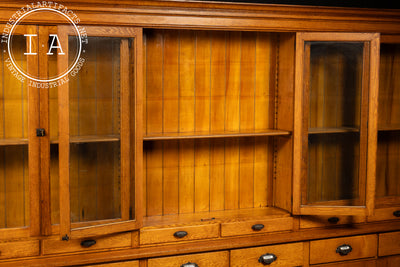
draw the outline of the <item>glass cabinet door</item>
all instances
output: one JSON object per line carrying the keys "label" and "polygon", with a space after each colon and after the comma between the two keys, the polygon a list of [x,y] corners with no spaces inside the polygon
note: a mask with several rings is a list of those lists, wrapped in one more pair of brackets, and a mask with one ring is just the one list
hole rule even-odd
{"label": "glass cabinet door", "polygon": [[[87,27],[88,41],[82,51],[82,57],[85,61],[74,77],[70,75],[69,82],[59,86],[59,111],[60,123],[59,127],[60,137],[60,229],[62,237],[66,239],[131,230],[137,228],[139,223],[137,209],[139,204],[137,200],[138,180],[135,171],[141,169],[136,167],[138,163],[134,147],[137,136],[134,126],[136,112],[133,108],[138,98],[137,81],[139,68],[134,68],[140,50],[141,38],[141,31],[136,29],[103,28]],[[77,53],[76,38],[71,36],[67,29],[59,26],[59,36],[68,36],[68,43],[63,44],[68,47],[68,59],[59,57],[58,64],[71,64]]]}
{"label": "glass cabinet door", "polygon": [[[380,208],[397,206],[397,211],[400,204],[400,183],[399,179],[400,171],[400,81],[400,36],[382,36],[380,51],[380,74],[378,118],[378,138],[377,161],[376,186],[376,207]],[[400,217],[400,212],[392,214],[396,217]]]}
{"label": "glass cabinet door", "polygon": [[294,207],[294,213],[299,214],[328,215],[367,215],[367,211],[373,208],[374,176],[375,176],[374,149],[376,142],[376,121],[377,67],[379,43],[379,36],[375,34],[311,33],[301,33],[297,35],[296,76],[296,91],[295,130],[294,136],[295,144],[294,187],[295,194]]}
{"label": "glass cabinet door", "polygon": [[[25,73],[30,72],[34,74],[37,70],[37,57],[26,55],[29,43],[26,34],[36,34],[36,27],[18,25],[9,40],[10,53],[8,53],[7,43],[1,43],[0,86],[0,239],[26,237],[30,235],[40,235],[39,210],[36,205],[30,203],[37,202],[39,188],[34,183],[39,177],[37,160],[33,157],[39,150],[39,141],[35,134],[38,116],[34,112],[38,104],[38,90],[29,86],[27,79],[17,72],[11,61]],[[37,39],[32,40],[32,47],[36,47]]]}

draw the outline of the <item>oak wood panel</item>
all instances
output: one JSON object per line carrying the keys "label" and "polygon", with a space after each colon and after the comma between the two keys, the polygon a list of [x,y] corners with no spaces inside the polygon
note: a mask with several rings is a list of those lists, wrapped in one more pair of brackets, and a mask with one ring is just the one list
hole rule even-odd
{"label": "oak wood panel", "polygon": [[37,240],[30,240],[28,241],[4,242],[0,242],[0,259],[5,259],[19,257],[23,257],[38,256],[39,254],[39,241]]}
{"label": "oak wood panel", "polygon": [[376,266],[383,267],[394,267],[399,266],[400,262],[400,256],[391,256],[387,257],[379,258],[377,262],[378,265]]}
{"label": "oak wood panel", "polygon": [[[45,255],[65,253],[78,252],[84,253],[88,251],[107,249],[127,247],[130,247],[132,243],[131,239],[132,235],[131,233],[124,233],[120,234],[105,236],[96,237],[83,239],[84,238],[65,241],[58,239],[47,239],[43,241],[43,254]],[[94,245],[87,247],[82,246],[81,243],[86,240],[93,240],[97,242]]]}
{"label": "oak wood panel", "polygon": [[86,265],[86,267],[139,267],[139,261],[123,261],[125,262],[108,263],[102,264],[90,265]]}
{"label": "oak wood panel", "polygon": [[[174,242],[204,239],[214,238],[218,237],[219,233],[219,224],[209,223],[211,224],[198,225],[178,226],[159,228],[142,228],[140,231],[140,244],[144,245],[149,244],[153,244],[169,242]],[[174,234],[179,231],[183,231],[188,232],[186,236],[179,238],[174,236]]]}
{"label": "oak wood panel", "polygon": [[399,243],[400,232],[388,232],[390,233],[385,233],[379,234],[379,242],[378,255],[381,256],[386,256],[390,255],[399,254],[400,252],[400,241]]}
{"label": "oak wood panel", "polygon": [[163,266],[167,267],[180,266],[186,263],[194,263],[200,266],[218,266],[225,267],[229,266],[229,251],[220,251],[222,252],[217,252],[197,254],[179,256],[171,257],[160,258],[150,259],[148,261],[147,267],[154,267]]}
{"label": "oak wood panel", "polygon": [[276,266],[302,266],[305,264],[303,256],[304,247],[309,244],[303,243],[289,243],[289,244],[269,246],[252,248],[244,249],[232,250],[230,258],[231,266],[263,266],[263,264],[258,261],[259,257],[267,253],[273,254],[278,258],[272,264]]}
{"label": "oak wood panel", "polygon": [[[310,264],[315,264],[331,262],[347,260],[366,258],[371,257],[375,257],[377,253],[378,240],[377,235],[365,235],[363,236],[355,236],[339,238],[320,240],[310,242]],[[336,252],[336,249],[342,245],[348,245],[352,247],[352,251],[348,254],[343,256]]]}
{"label": "oak wood panel", "polygon": [[[302,216],[300,220],[300,228],[326,227],[333,227],[336,225],[341,225],[362,223],[366,222],[366,217],[364,216],[331,216],[327,215],[329,216]],[[339,219],[336,223],[334,218],[338,218]]]}
{"label": "oak wood panel", "polygon": [[339,262],[328,264],[322,264],[314,265],[312,266],[319,267],[372,267],[381,266],[383,265],[377,265],[377,263],[379,264],[379,259],[378,261],[374,259],[368,259],[370,260],[365,260],[349,261]]}

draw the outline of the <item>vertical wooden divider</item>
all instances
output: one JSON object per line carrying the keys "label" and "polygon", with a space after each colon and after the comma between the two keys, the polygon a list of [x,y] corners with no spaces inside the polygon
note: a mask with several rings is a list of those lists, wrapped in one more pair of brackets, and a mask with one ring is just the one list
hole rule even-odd
{"label": "vertical wooden divider", "polygon": [[[28,134],[29,148],[28,146],[29,176],[30,212],[30,236],[38,236],[41,234],[40,229],[40,219],[41,221],[40,211],[40,159],[40,142],[36,134],[36,130],[39,126],[39,93],[37,88],[32,86],[28,84],[28,115]],[[29,73],[38,73],[38,55],[27,57],[27,66],[29,69]],[[27,26],[27,32],[31,34],[37,34],[37,27],[33,26]],[[38,42],[32,42],[32,50],[37,52],[38,46]]]}
{"label": "vertical wooden divider", "polygon": [[[60,203],[60,237],[70,236],[71,227],[70,210],[70,197],[69,174],[69,155],[70,151],[69,142],[70,135],[69,134],[69,83],[67,82],[58,85],[59,120],[59,183],[60,189],[59,188]],[[57,57],[58,73],[62,72],[68,64],[68,39],[67,28],[63,26],[58,26],[58,37],[66,55],[60,55]]]}

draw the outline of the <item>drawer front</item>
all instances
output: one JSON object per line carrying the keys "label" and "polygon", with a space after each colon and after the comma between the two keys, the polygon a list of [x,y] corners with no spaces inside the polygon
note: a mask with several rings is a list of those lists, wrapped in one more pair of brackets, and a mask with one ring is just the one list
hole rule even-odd
{"label": "drawer front", "polygon": [[300,228],[307,228],[324,227],[328,227],[337,225],[341,225],[358,223],[362,223],[366,221],[366,217],[358,216],[302,216],[300,220]]}
{"label": "drawer front", "polygon": [[4,242],[0,243],[0,259],[4,259],[20,257],[38,256],[39,254],[39,243],[38,239],[33,241],[26,241],[8,242]]}
{"label": "drawer front", "polygon": [[85,265],[85,267],[139,267],[139,261],[123,261],[125,262],[109,263],[103,264],[89,265]]}
{"label": "drawer front", "polygon": [[369,222],[379,221],[386,220],[391,220],[400,219],[400,207],[392,207],[390,208],[385,208],[375,209],[374,214],[373,216],[369,216],[368,219]]}
{"label": "drawer front", "polygon": [[350,261],[340,262],[325,264],[317,265],[313,265],[313,267],[376,267],[377,265],[377,261],[375,260],[356,260],[354,261]]}
{"label": "drawer front", "polygon": [[[214,266],[223,267],[229,267],[229,251],[223,251],[221,252],[206,253],[178,256],[149,259],[147,267],[177,267],[196,266],[195,264],[200,267],[216,267]],[[190,262],[193,265],[189,265]]]}
{"label": "drawer front", "polygon": [[386,256],[391,255],[400,254],[400,232],[390,232],[392,233],[387,233],[379,234],[379,246],[378,255],[381,256]]}
{"label": "drawer front", "polygon": [[283,266],[287,267],[292,266],[300,266],[304,265],[304,253],[305,251],[304,246],[308,244],[304,243],[291,243],[293,244],[276,245],[245,249],[232,250],[230,260],[232,266],[263,266],[271,264],[271,266]]}
{"label": "drawer front", "polygon": [[244,221],[221,223],[221,236],[233,236],[253,234],[268,232],[281,231],[287,231],[293,229],[293,217],[282,218],[261,220]]}
{"label": "drawer front", "polygon": [[43,254],[45,255],[62,253],[77,252],[84,252],[88,251],[106,249],[115,248],[130,247],[132,244],[132,233],[125,233],[119,234],[106,236],[102,236],[90,238],[78,239],[71,239],[68,241],[63,241],[59,239],[49,239],[43,241]]}
{"label": "drawer front", "polygon": [[329,239],[313,241],[310,242],[310,263],[315,264],[332,262],[349,260],[373,257],[376,256],[377,246],[377,235],[365,235],[363,236],[356,236],[340,238]]}
{"label": "drawer front", "polygon": [[171,242],[184,241],[201,239],[214,238],[218,237],[219,233],[219,224],[208,224],[206,225],[198,225],[178,227],[154,228],[145,228],[141,230],[140,235],[140,244],[149,244]]}

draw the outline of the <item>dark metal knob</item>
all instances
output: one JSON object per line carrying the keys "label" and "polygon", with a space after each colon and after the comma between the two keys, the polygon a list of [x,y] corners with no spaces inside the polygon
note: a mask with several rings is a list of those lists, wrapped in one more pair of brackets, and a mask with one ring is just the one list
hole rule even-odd
{"label": "dark metal knob", "polygon": [[400,217],[400,210],[397,210],[393,212],[393,215],[396,217]]}
{"label": "dark metal knob", "polygon": [[252,226],[252,229],[255,231],[259,231],[263,229],[264,227],[264,225],[262,224],[256,224]]}
{"label": "dark metal knob", "polygon": [[189,234],[185,231],[178,231],[174,233],[174,236],[177,238],[182,238],[188,235]]}
{"label": "dark metal knob", "polygon": [[45,129],[41,128],[37,128],[39,129],[36,129],[36,136],[38,137],[42,137],[46,135]]}
{"label": "dark metal knob", "polygon": [[328,222],[334,224],[338,223],[340,219],[337,217],[330,217],[329,219],[328,217]]}
{"label": "dark metal knob", "polygon": [[342,256],[348,255],[352,250],[352,247],[350,245],[344,244],[342,245],[338,247],[337,246],[336,253],[338,253]]}
{"label": "dark metal knob", "polygon": [[81,246],[87,248],[88,248],[96,244],[96,241],[94,240],[84,240],[81,242]]}
{"label": "dark metal knob", "polygon": [[277,256],[271,253],[266,253],[268,254],[265,254],[259,257],[258,261],[264,265],[269,265],[274,262],[277,258]]}
{"label": "dark metal knob", "polygon": [[182,264],[180,267],[200,267],[195,263],[187,262],[189,263]]}

